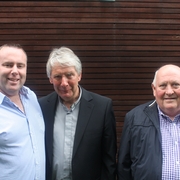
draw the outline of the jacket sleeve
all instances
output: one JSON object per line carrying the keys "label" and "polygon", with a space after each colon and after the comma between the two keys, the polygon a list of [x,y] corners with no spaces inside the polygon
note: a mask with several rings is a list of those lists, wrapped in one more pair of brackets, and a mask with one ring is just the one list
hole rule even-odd
{"label": "jacket sleeve", "polygon": [[116,123],[114,113],[112,107],[112,100],[108,101],[106,110],[104,126],[104,131],[102,142],[102,152],[103,152],[102,156],[103,163],[101,176],[101,180],[116,180],[116,170],[117,166],[116,161],[117,145],[116,136]]}
{"label": "jacket sleeve", "polygon": [[125,119],[122,134],[120,142],[120,146],[118,154],[118,180],[130,180],[132,179],[131,174],[131,164],[130,149],[130,128],[132,120],[131,121],[132,117],[128,116],[130,115],[128,113],[125,117]]}

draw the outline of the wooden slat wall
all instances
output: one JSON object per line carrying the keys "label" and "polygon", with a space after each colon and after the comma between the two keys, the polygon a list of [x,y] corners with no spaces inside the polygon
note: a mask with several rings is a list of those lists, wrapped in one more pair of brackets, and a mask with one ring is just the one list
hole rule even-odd
{"label": "wooden slat wall", "polygon": [[28,75],[26,85],[33,89],[39,97],[47,94],[53,90],[46,76],[45,66],[50,50],[55,47],[66,46],[72,48],[82,61],[83,67],[83,78],[80,85],[89,90],[109,97],[113,99],[114,107],[117,123],[118,144],[122,129],[123,121],[125,113],[137,105],[153,99],[151,88],[151,84],[155,70],[163,64],[172,63],[180,65],[180,40],[180,0],[131,0],[127,1],[123,0],[117,0],[113,2],[87,1],[63,1],[25,1],[0,1],[0,44],[11,42],[22,44],[29,55],[28,68]]}

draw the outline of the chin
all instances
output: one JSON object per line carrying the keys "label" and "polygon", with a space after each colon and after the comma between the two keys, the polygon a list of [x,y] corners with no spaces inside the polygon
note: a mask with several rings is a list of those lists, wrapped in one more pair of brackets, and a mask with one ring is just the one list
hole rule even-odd
{"label": "chin", "polygon": [[167,109],[169,111],[173,111],[177,109],[177,106],[166,106],[165,109]]}

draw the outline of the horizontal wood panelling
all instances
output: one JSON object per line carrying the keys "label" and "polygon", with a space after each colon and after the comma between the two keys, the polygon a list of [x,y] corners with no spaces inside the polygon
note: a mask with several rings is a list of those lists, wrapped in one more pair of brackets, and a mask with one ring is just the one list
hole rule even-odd
{"label": "horizontal wood panelling", "polygon": [[180,0],[148,0],[144,1],[140,0],[117,0],[114,2],[101,2],[97,0],[87,1],[0,1],[0,44],[13,42],[22,44],[28,55],[28,73],[26,85],[33,89],[39,97],[49,93],[54,90],[47,77],[45,68],[49,53],[53,48],[63,46],[68,46],[80,57],[83,67],[83,73],[81,85],[89,90],[109,97],[113,99],[113,105],[116,117],[117,125],[118,143],[121,134],[125,113],[137,105],[153,99],[151,84],[156,69],[162,65],[169,63],[180,65],[180,53],[179,49],[180,41]]}

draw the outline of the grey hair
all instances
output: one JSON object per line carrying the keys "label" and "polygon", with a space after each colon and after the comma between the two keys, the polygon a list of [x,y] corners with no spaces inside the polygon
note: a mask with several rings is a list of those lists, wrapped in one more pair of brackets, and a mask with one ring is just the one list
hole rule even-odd
{"label": "grey hair", "polygon": [[59,48],[54,48],[51,52],[48,59],[46,66],[46,72],[48,77],[50,78],[51,72],[54,65],[59,65],[63,67],[69,67],[73,66],[79,75],[80,74],[82,73],[82,65],[80,60],[74,52],[70,49],[66,47],[61,47]]}
{"label": "grey hair", "polygon": [[155,72],[154,78],[152,83],[155,87],[156,84],[156,81],[158,70]]}

